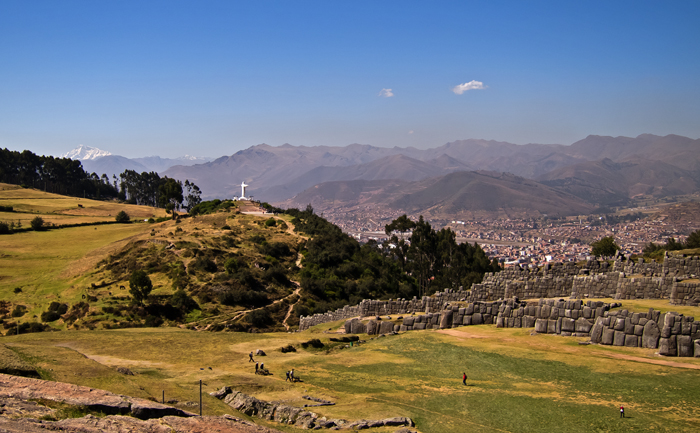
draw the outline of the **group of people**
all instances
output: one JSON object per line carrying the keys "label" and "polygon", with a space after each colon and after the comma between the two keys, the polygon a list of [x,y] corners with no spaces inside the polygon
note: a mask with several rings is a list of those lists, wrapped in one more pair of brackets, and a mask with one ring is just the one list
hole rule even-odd
{"label": "group of people", "polygon": [[286,372],[286,377],[285,381],[288,381],[293,382],[298,381],[298,379],[294,374],[294,369],[290,369],[292,370]]}
{"label": "group of people", "polygon": [[[255,374],[270,375],[269,371],[264,369],[264,363],[259,363],[255,361],[253,356],[253,352],[250,352],[249,357],[249,362],[255,362]],[[294,369],[290,369],[292,370],[286,372],[286,377],[285,381],[296,382],[300,380],[296,375],[295,377]]]}

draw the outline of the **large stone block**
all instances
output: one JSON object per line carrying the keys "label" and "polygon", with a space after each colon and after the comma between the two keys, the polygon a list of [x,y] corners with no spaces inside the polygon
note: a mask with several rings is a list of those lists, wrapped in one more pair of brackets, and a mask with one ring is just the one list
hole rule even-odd
{"label": "large stone block", "polygon": [[661,334],[659,328],[653,320],[651,320],[644,324],[644,331],[642,334],[642,347],[645,347],[649,349],[655,349],[659,347],[659,337]]}
{"label": "large stone block", "polygon": [[536,319],[535,324],[535,332],[540,333],[547,333],[547,328],[548,320],[546,319]]}
{"label": "large stone block", "polygon": [[382,321],[379,326],[379,334],[389,334],[393,332],[394,330],[394,325],[392,322],[388,321]]}
{"label": "large stone block", "polygon": [[631,318],[631,322],[633,325],[637,325],[639,324],[640,314],[638,313],[633,313]]}
{"label": "large stone block", "polygon": [[625,327],[625,318],[617,318],[615,322],[615,324],[613,328],[616,331],[624,331]]}
{"label": "large stone block", "polygon": [[532,328],[534,325],[535,327],[535,320],[536,320],[534,316],[524,316],[522,319],[522,327],[527,328]]}
{"label": "large stone block", "polygon": [[590,333],[591,341],[596,344],[601,342],[604,327],[603,322],[604,321],[602,317],[597,317],[595,323],[591,329]]}
{"label": "large stone block", "polygon": [[413,326],[415,318],[411,316],[407,317],[406,316],[403,320],[403,324],[406,326]]}
{"label": "large stone block", "polygon": [[592,317],[592,311],[593,311],[589,306],[585,306],[583,309],[583,317],[587,319],[593,318]]}
{"label": "large stone block", "polygon": [[608,328],[604,328],[602,334],[601,340],[601,344],[608,345],[612,345],[614,341],[614,337],[615,331],[612,329]]}
{"label": "large stone block", "polygon": [[501,314],[500,313],[497,317],[496,322],[496,327],[499,328],[503,328],[506,322]]}
{"label": "large stone block", "polygon": [[474,312],[474,305],[475,304],[472,303],[468,304],[465,311],[465,315],[472,315]]}
{"label": "large stone block", "polygon": [[549,318],[551,311],[551,307],[548,305],[543,305],[541,308],[540,317],[545,318]]}
{"label": "large stone block", "polygon": [[423,322],[419,322],[421,323],[416,323],[413,325],[413,329],[416,330],[425,330],[427,326],[427,324]]}
{"label": "large stone block", "polygon": [[483,323],[483,319],[481,313],[474,313],[472,316],[471,324],[474,325],[478,325]]}
{"label": "large stone block", "polygon": [[622,331],[614,331],[614,335],[613,344],[615,346],[623,346],[625,341],[625,333]]}
{"label": "large stone block", "polygon": [[513,325],[514,328],[521,328],[522,326],[522,321],[521,317],[517,317],[512,320],[514,320]]}
{"label": "large stone block", "polygon": [[378,329],[378,325],[376,321],[375,320],[371,320],[367,323],[366,327],[366,331],[368,335],[373,335],[377,334]]}
{"label": "large stone block", "polygon": [[699,358],[700,358],[700,339],[696,339],[694,342],[694,357]]}
{"label": "large stone block", "polygon": [[449,310],[444,310],[441,315],[440,318],[440,324],[439,322],[440,329],[445,329],[450,328],[452,324],[453,312],[451,309]]}
{"label": "large stone block", "polygon": [[581,318],[577,319],[575,323],[575,332],[588,334],[592,328],[592,324],[587,320],[586,319],[581,317]]}
{"label": "large stone block", "polygon": [[659,343],[659,354],[665,356],[677,356],[677,351],[676,336],[672,336],[668,338],[660,338]]}
{"label": "large stone block", "polygon": [[575,330],[575,322],[573,319],[569,318],[563,318],[561,324],[561,332],[574,332]]}
{"label": "large stone block", "polygon": [[643,334],[644,326],[640,325],[634,325],[634,335],[638,336],[642,336]]}
{"label": "large stone block", "polygon": [[472,316],[470,315],[465,315],[463,318],[463,322],[462,320],[463,325],[471,325],[472,323]]}
{"label": "large stone block", "polygon": [[624,330],[625,334],[634,334],[634,326],[635,326],[632,322],[630,317],[627,317],[625,320],[625,328]]}
{"label": "large stone block", "polygon": [[547,320],[547,333],[552,334],[556,334],[557,332],[557,320]]}
{"label": "large stone block", "polygon": [[629,347],[638,347],[638,337],[634,335],[625,334],[624,346]]}
{"label": "large stone block", "polygon": [[689,335],[680,335],[676,337],[677,341],[677,352],[679,357],[693,357],[693,343]]}

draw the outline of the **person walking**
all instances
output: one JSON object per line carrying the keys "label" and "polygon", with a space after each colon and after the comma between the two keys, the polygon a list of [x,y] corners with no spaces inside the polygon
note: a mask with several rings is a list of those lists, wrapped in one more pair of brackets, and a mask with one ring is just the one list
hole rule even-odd
{"label": "person walking", "polygon": [[256,361],[255,370],[256,374],[258,373],[259,367],[258,363]]}
{"label": "person walking", "polygon": [[253,352],[251,351],[249,355],[249,362],[255,362],[253,358]]}
{"label": "person walking", "polygon": [[620,418],[624,418],[625,416],[624,411],[624,407],[622,406],[620,406]]}
{"label": "person walking", "polygon": [[465,372],[463,372],[463,378],[462,376],[463,384],[463,385],[467,386],[466,385],[467,376]]}
{"label": "person walking", "polygon": [[286,377],[285,381],[290,381],[290,371],[286,371]]}

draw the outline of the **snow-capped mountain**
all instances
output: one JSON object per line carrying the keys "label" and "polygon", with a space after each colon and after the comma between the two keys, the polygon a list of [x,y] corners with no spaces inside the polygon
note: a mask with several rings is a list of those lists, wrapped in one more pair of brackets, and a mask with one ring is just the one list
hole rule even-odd
{"label": "snow-capped mountain", "polygon": [[61,156],[61,157],[84,161],[89,160],[94,160],[106,156],[112,155],[111,152],[83,145],[81,145],[76,148],[72,150]]}

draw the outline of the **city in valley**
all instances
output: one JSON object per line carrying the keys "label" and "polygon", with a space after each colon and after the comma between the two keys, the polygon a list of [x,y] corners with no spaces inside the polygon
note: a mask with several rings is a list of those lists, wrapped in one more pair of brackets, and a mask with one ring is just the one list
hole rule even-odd
{"label": "city in valley", "polygon": [[[492,258],[496,258],[506,267],[518,266],[537,267],[549,262],[582,261],[591,256],[591,243],[607,236],[612,236],[620,249],[620,253],[626,256],[642,256],[644,247],[650,243],[666,244],[670,238],[680,242],[684,241],[688,234],[700,228],[700,207],[697,203],[690,202],[674,205],[654,206],[624,209],[616,215],[607,214],[558,218],[500,219],[429,221],[436,229],[444,227],[454,230],[458,242],[477,243]],[[325,211],[324,217],[336,224],[345,232],[363,242],[374,240],[381,243],[389,240],[383,227],[401,214],[369,209],[362,215],[339,212]],[[408,216],[415,221],[419,216]]]}

